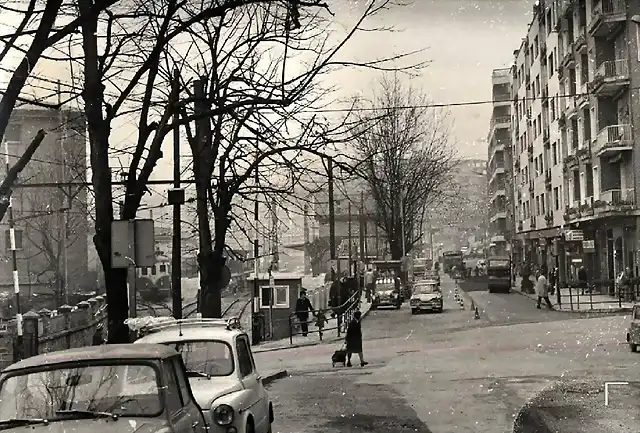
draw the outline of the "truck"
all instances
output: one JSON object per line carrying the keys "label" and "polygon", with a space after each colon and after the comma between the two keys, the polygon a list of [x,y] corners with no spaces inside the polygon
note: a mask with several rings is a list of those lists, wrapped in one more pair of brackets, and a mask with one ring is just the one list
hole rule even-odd
{"label": "truck", "polygon": [[491,256],[487,258],[487,277],[488,291],[491,293],[509,293],[511,289],[512,276],[511,273],[511,259],[507,256]]}
{"label": "truck", "polygon": [[455,266],[459,271],[464,267],[462,251],[448,251],[443,253],[443,271],[446,273],[450,273],[452,268]]}

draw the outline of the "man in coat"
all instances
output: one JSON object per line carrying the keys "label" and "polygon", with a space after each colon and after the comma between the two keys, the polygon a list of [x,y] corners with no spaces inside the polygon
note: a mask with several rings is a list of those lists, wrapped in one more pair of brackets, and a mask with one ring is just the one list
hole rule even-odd
{"label": "man in coat", "polygon": [[307,298],[305,290],[302,290],[298,299],[296,303],[296,315],[300,323],[302,334],[302,336],[307,336],[308,332],[309,312],[313,313],[313,307],[309,299]]}
{"label": "man in coat", "polygon": [[548,285],[546,277],[542,274],[540,270],[536,270],[536,278],[535,289],[537,297],[537,308],[540,309],[542,300],[544,299],[549,309],[554,309],[549,298],[548,291]]}

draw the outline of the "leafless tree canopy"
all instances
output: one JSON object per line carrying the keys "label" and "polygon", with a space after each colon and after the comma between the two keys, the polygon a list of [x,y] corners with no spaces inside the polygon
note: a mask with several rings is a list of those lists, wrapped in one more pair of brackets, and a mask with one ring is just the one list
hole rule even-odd
{"label": "leafless tree canopy", "polygon": [[377,92],[369,104],[362,104],[361,123],[365,129],[356,138],[353,143],[355,154],[355,172],[365,180],[376,204],[374,217],[377,224],[387,235],[392,257],[398,260],[402,255],[404,238],[406,253],[422,237],[423,225],[428,207],[437,203],[442,194],[449,185],[451,169],[456,165],[455,153],[449,139],[449,128],[446,121],[447,112],[429,107],[429,101],[425,94],[418,89],[401,84],[397,76],[387,75],[382,78]]}

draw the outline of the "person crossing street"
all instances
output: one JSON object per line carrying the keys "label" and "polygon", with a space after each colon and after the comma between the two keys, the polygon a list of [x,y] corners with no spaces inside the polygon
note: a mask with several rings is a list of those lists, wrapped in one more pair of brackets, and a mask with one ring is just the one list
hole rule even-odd
{"label": "person crossing street", "polygon": [[300,323],[301,330],[302,336],[306,337],[308,334],[309,316],[309,312],[313,313],[314,309],[310,301],[306,295],[306,290],[302,290],[298,299],[296,303],[296,315]]}

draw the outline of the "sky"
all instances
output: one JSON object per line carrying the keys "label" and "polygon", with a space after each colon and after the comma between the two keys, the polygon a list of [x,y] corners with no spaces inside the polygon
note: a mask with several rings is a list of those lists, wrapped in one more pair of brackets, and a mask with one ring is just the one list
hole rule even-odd
{"label": "sky", "polygon": [[[518,48],[530,22],[533,0],[476,1],[460,0],[417,0],[412,4],[388,10],[371,22],[368,27],[386,26],[395,28],[393,33],[364,33],[348,42],[339,57],[343,59],[371,60],[377,57],[417,50],[425,50],[410,60],[415,62],[430,61],[429,66],[420,72],[420,76],[403,78],[426,93],[434,103],[459,103],[469,101],[486,101],[491,99],[491,70],[497,68],[509,67],[513,61],[513,51]],[[451,142],[460,157],[486,159],[487,146],[484,141],[488,132],[491,109],[491,103],[478,105],[449,107],[452,124]],[[373,71],[344,70],[329,77],[330,82],[338,87],[337,95],[346,97],[356,94],[371,95],[381,73]],[[347,26],[355,20],[366,3],[361,0],[334,0],[330,2],[338,26]],[[166,141],[163,156],[153,175],[154,179],[170,179],[172,175],[172,159],[171,142]],[[137,130],[132,120],[112,129],[112,143],[135,140]],[[41,62],[34,73],[47,75],[51,79],[66,79],[55,75],[68,75],[68,71],[54,71],[51,65]],[[166,198],[166,187],[155,187],[149,203],[158,203]],[[184,161],[189,159],[190,151],[185,143],[182,152]],[[0,20],[0,29],[4,21],[12,18],[4,13]],[[6,76],[1,79],[0,85],[6,83]]]}

